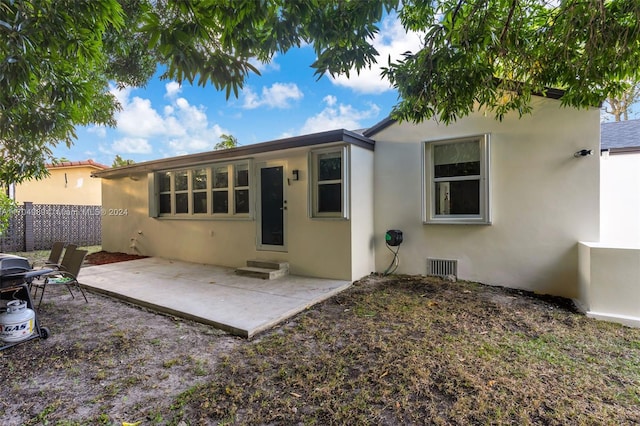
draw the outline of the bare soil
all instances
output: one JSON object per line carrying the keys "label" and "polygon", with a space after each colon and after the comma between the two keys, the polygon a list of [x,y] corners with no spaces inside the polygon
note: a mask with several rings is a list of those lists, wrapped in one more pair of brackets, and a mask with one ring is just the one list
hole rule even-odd
{"label": "bare soil", "polygon": [[[90,293],[88,305],[81,297],[73,299],[62,287],[46,296],[37,318],[51,330],[49,339],[34,339],[0,352],[0,424],[4,426],[33,425],[121,425],[125,422],[147,425],[207,425],[230,424],[275,425],[304,424],[640,424],[640,330],[591,320],[576,312],[569,300],[465,282],[453,283],[425,277],[369,276],[347,290],[248,342],[208,326],[152,312],[108,297]],[[112,262],[125,257],[113,253]],[[102,261],[109,261],[109,254],[102,253]]]}
{"label": "bare soil", "polygon": [[114,252],[99,251],[92,253],[88,254],[85,259],[85,263],[95,265],[99,265],[119,262],[140,259],[148,257],[146,256]]}

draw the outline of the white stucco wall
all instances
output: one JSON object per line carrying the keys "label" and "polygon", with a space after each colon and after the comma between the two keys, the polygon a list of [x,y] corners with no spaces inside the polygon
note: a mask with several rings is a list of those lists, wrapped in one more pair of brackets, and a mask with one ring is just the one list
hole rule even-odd
{"label": "white stucco wall", "polygon": [[[509,115],[499,122],[490,114],[476,113],[449,125],[430,121],[419,124],[406,123],[394,124],[373,136],[376,141],[374,188],[376,270],[383,271],[391,260],[391,254],[385,249],[384,234],[387,229],[401,229],[404,234],[404,242],[401,246],[399,273],[426,274],[426,258],[458,259],[458,278],[574,298],[578,295],[578,241],[599,241],[599,159],[597,155],[575,158],[573,154],[582,149],[599,150],[599,111],[562,108],[557,100],[534,98],[534,112],[519,119],[516,115]],[[492,225],[426,225],[422,223],[423,187],[423,141],[476,135],[490,133],[491,197]]]}
{"label": "white stucco wall", "polygon": [[640,247],[624,247],[602,243],[580,243],[581,309],[585,311],[589,317],[621,323],[629,326],[640,327]]}
{"label": "white stucco wall", "polygon": [[[117,251],[232,267],[244,266],[247,259],[264,259],[289,261],[291,274],[349,280],[354,280],[373,270],[373,250],[370,244],[372,237],[372,185],[371,181],[372,153],[364,149],[352,146],[350,158],[354,158],[350,173],[357,178],[356,191],[352,191],[353,199],[350,205],[355,206],[350,220],[336,219],[314,219],[309,217],[308,208],[309,170],[308,155],[309,149],[298,149],[267,154],[255,157],[253,161],[255,174],[258,165],[264,162],[284,165],[286,177],[290,178],[292,169],[300,170],[300,180],[290,182],[285,186],[287,251],[281,252],[258,250],[256,246],[257,221],[255,217],[249,220],[179,219],[149,217],[148,210],[149,199],[147,176],[144,172],[131,177],[111,179],[102,179],[103,191],[103,207],[107,212],[111,209],[127,209],[127,216],[103,216],[103,248],[108,251]],[[256,185],[252,189],[252,203],[256,203]],[[358,224],[352,233],[351,224]],[[352,254],[357,252],[352,266]]]}
{"label": "white stucco wall", "polygon": [[374,170],[374,152],[353,146],[350,151],[351,163],[350,176],[351,218],[351,245],[352,275],[356,280],[375,271],[375,257],[373,240],[374,218],[374,196],[373,192]]}
{"label": "white stucco wall", "polygon": [[640,152],[633,153],[619,153],[613,154],[603,153],[601,157],[601,236],[600,241],[613,244],[632,245],[640,245]]}

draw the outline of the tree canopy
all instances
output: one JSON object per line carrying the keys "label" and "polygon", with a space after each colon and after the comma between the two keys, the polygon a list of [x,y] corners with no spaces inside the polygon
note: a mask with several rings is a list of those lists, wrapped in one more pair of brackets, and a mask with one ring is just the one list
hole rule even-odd
{"label": "tree canopy", "polygon": [[415,52],[405,52],[400,61],[381,58],[387,64],[383,73],[397,90],[400,98],[392,113],[395,118],[414,121],[436,117],[449,123],[481,106],[493,111],[499,119],[510,110],[523,114],[530,110],[531,94],[543,93],[550,87],[564,89],[563,104],[578,107],[596,106],[608,96],[620,95],[631,81],[640,81],[640,3],[636,0],[348,0],[85,0],[0,1],[0,181],[15,182],[46,173],[45,163],[56,143],[72,144],[75,126],[94,124],[113,125],[118,104],[109,91],[109,84],[143,86],[161,63],[165,68],[164,78],[201,85],[209,85],[236,97],[249,73],[259,73],[251,62],[256,59],[266,62],[296,46],[309,44],[318,57],[311,65],[318,76],[357,73],[378,59],[372,40],[385,13],[396,13],[406,29],[423,33],[423,47]]}
{"label": "tree canopy", "polygon": [[232,135],[228,134],[224,134],[220,135],[220,141],[214,145],[214,150],[219,150],[233,148],[237,147],[239,145],[236,137]]}

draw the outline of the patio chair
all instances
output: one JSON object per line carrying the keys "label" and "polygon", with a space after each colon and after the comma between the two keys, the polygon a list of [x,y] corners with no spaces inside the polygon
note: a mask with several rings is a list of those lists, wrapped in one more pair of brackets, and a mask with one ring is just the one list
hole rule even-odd
{"label": "patio chair", "polygon": [[47,286],[53,286],[64,285],[75,300],[75,296],[71,288],[72,286],[79,290],[88,304],[88,300],[84,291],[80,285],[77,278],[84,260],[88,252],[87,250],[74,250],[71,254],[64,259],[60,266],[59,270],[46,275],[42,281],[35,281],[31,284],[34,290],[34,301],[37,297],[38,290],[41,290],[38,306],[38,310],[42,302]]}
{"label": "patio chair", "polygon": [[54,242],[51,247],[48,259],[44,260],[37,260],[32,263],[32,268],[40,267],[44,268],[44,266],[39,266],[39,264],[47,265],[48,264],[59,264],[60,260],[64,248],[65,242]]}
{"label": "patio chair", "polygon": [[[65,249],[64,254],[61,261],[49,262],[45,263],[44,268],[54,269],[59,270],[67,268],[64,265],[68,264],[71,257],[76,250],[78,245],[72,244],[68,244]],[[60,257],[58,255],[58,260]]]}

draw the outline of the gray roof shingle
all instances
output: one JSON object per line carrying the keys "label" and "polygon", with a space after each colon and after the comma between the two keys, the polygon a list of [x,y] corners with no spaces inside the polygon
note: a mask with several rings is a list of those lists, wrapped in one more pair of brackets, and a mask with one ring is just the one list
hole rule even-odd
{"label": "gray roof shingle", "polygon": [[631,120],[616,122],[601,123],[601,150],[620,148],[631,148],[640,147],[640,119]]}

